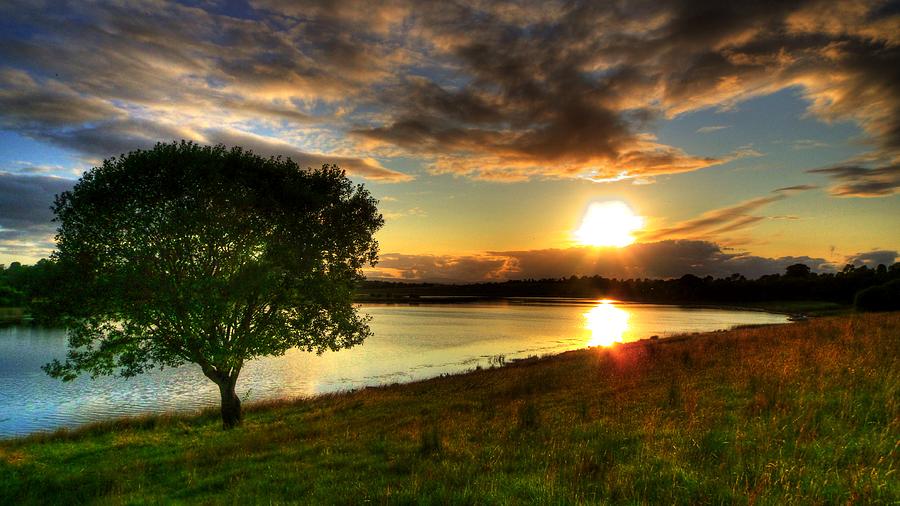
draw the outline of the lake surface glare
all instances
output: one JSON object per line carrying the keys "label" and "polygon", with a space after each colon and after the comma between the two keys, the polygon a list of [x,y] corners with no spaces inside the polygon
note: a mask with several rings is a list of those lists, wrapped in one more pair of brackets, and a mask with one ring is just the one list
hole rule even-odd
{"label": "lake surface glare", "polygon": [[[371,326],[374,335],[359,347],[317,355],[292,349],[283,356],[258,359],[246,364],[238,382],[237,393],[244,402],[301,396],[422,379],[492,365],[501,355],[505,360],[559,353],[570,350],[660,336],[725,329],[740,325],[786,323],[787,316],[762,312],[621,303],[605,301],[576,301],[545,303],[525,301],[503,301],[487,303],[399,305],[364,305],[361,310],[372,316]],[[27,326],[0,327],[0,437],[9,437],[130,415],[176,411],[192,411],[219,404],[218,389],[193,364],[157,371],[129,379],[102,377],[95,380],[83,376],[68,384],[47,376],[39,367],[55,358],[63,358],[66,351],[65,330]]]}

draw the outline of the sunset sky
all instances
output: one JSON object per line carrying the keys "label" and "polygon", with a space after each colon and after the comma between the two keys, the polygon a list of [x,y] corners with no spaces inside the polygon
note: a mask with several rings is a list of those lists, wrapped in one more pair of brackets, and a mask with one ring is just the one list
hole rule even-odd
{"label": "sunset sky", "polygon": [[[819,271],[839,269],[845,264],[895,263],[900,247],[900,3],[869,1],[705,1],[529,2],[218,1],[0,2],[0,263],[33,262],[50,254],[54,227],[49,209],[54,194],[69,189],[81,173],[109,156],[178,139],[243,146],[263,155],[287,155],[305,167],[335,162],[378,197],[387,224],[378,235],[382,259],[369,277],[408,280],[472,281],[593,274],[621,277],[668,277],[688,274],[726,276],[737,271],[753,278],[801,260]],[[595,248],[575,236],[591,203],[620,202],[644,219],[632,245]]]}

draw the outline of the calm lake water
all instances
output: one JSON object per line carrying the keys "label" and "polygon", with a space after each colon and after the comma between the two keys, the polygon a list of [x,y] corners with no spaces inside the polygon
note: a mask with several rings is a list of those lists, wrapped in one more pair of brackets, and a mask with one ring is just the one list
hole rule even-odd
{"label": "calm lake water", "polygon": [[[506,302],[435,305],[365,305],[361,310],[371,315],[374,335],[362,345],[352,349],[318,355],[292,350],[284,356],[255,360],[245,366],[238,383],[238,395],[246,401],[306,395],[421,379],[490,365],[493,358],[503,355],[506,360],[642,339],[649,337],[724,329],[738,325],[784,323],[786,316],[759,312],[587,301],[545,303],[511,301]],[[193,365],[159,371],[128,379],[105,377],[94,380],[85,377],[66,384],[45,375],[39,366],[66,354],[65,330],[23,326],[0,328],[0,438],[129,415],[177,410],[188,411],[219,404],[217,388]]]}

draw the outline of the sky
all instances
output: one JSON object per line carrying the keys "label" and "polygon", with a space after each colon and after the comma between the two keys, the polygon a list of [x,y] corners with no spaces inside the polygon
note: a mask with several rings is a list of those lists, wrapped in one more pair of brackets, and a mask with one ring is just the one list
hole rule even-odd
{"label": "sky", "polygon": [[[398,1],[339,0],[326,2],[274,0],[165,2],[120,0],[74,2],[0,1],[0,263],[31,263],[51,254],[55,229],[50,208],[53,198],[103,159],[181,139],[248,148],[262,155],[286,155],[305,168],[335,162],[376,197],[387,224],[378,234],[381,262],[366,271],[369,278],[458,282],[601,274],[613,277],[674,277],[685,274],[758,277],[800,261],[821,272],[838,270],[848,263],[872,266],[897,262],[900,248],[900,1],[602,1],[580,2]],[[624,247],[590,247],[576,234],[591,204],[625,204],[643,225]],[[609,224],[632,218],[610,216]]]}

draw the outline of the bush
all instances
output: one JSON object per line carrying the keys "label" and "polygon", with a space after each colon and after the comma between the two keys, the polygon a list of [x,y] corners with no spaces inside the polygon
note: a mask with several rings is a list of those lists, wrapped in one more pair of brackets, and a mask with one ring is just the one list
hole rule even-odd
{"label": "bush", "polygon": [[0,307],[19,307],[24,305],[26,301],[25,294],[15,288],[3,285],[0,285]]}
{"label": "bush", "polygon": [[428,456],[440,454],[443,448],[440,434],[436,426],[433,426],[429,429],[423,429],[420,433],[420,446],[419,451],[422,456]]}
{"label": "bush", "polygon": [[894,280],[885,284],[870,287],[860,291],[856,294],[854,303],[857,310],[862,311],[883,311],[900,310],[900,280]]}

